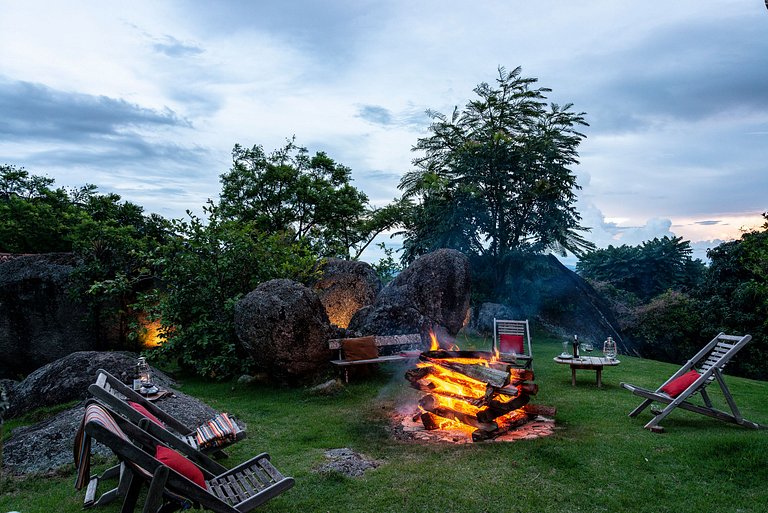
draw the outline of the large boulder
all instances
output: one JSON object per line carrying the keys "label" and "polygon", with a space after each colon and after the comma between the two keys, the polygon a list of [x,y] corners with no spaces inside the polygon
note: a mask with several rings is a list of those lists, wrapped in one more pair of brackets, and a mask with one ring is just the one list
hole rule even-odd
{"label": "large boulder", "polygon": [[[87,398],[89,385],[95,382],[98,370],[102,368],[125,383],[131,382],[137,359],[135,354],[124,352],[108,352],[82,351],[73,353],[34,371],[22,381],[9,388],[9,398],[10,406],[5,418],[15,417],[39,407],[56,405]],[[169,377],[153,368],[152,379],[162,388],[167,388],[173,383]]]}
{"label": "large boulder", "polygon": [[465,323],[469,306],[471,283],[470,263],[467,257],[458,251],[449,249],[440,249],[419,258],[383,289],[372,306],[361,309],[351,320],[349,330],[364,334],[385,335],[416,333],[424,333],[434,327],[442,327],[449,335],[455,335]]}
{"label": "large boulder", "polygon": [[0,262],[0,364],[0,377],[17,378],[26,374],[43,365],[75,351],[94,349],[96,337],[92,328],[85,321],[87,314],[85,307],[70,297],[67,290],[75,263],[72,255],[65,254],[20,256]]}
{"label": "large boulder", "polygon": [[332,332],[325,309],[315,293],[303,285],[287,279],[276,279],[261,284],[236,304],[234,317],[237,336],[243,348],[251,357],[259,370],[278,380],[292,381],[296,378],[310,377],[326,366],[332,355],[328,347],[328,340]]}
{"label": "large boulder", "polygon": [[369,263],[332,258],[325,261],[320,268],[322,276],[312,287],[318,294],[331,323],[341,328],[346,328],[353,315],[364,306],[371,305],[382,288],[381,281]]}
{"label": "large boulder", "polygon": [[525,320],[524,315],[519,311],[502,304],[486,302],[482,303],[471,320],[471,327],[480,334],[492,334],[494,326],[494,319],[515,320]]}
{"label": "large boulder", "polygon": [[552,332],[569,339],[576,333],[582,341],[595,343],[602,348],[602,342],[609,336],[616,340],[621,353],[637,355],[636,348],[627,340],[623,338],[618,328],[619,324],[611,312],[610,306],[606,302],[583,278],[563,265],[554,255],[533,255],[514,262],[506,270],[504,292],[500,294],[499,300],[522,318],[533,319]]}
{"label": "large boulder", "polygon": [[[66,465],[72,466],[74,439],[81,422],[85,407],[85,400],[72,408],[63,411],[47,419],[33,425],[16,428],[4,445],[2,468],[13,474],[46,473]],[[163,388],[170,390],[173,394],[164,396],[155,402],[159,407],[192,429],[208,419],[212,418],[217,412],[203,402],[164,385]],[[113,454],[108,448],[95,442],[92,446],[92,453],[106,456]]]}

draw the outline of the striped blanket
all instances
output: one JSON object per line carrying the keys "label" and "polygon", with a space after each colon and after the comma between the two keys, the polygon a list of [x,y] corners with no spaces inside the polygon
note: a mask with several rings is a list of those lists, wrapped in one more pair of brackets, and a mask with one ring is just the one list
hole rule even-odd
{"label": "striped blanket", "polygon": [[96,423],[101,425],[122,439],[130,442],[128,438],[125,434],[115,422],[111,415],[103,408],[97,404],[93,403],[88,405],[75,438],[74,449],[74,460],[77,470],[77,474],[75,486],[78,490],[82,489],[88,482],[90,477],[91,436],[84,430],[87,423]]}
{"label": "striped blanket", "polygon": [[221,413],[200,425],[196,430],[195,438],[200,449],[205,449],[219,447],[236,441],[237,426],[227,413]]}

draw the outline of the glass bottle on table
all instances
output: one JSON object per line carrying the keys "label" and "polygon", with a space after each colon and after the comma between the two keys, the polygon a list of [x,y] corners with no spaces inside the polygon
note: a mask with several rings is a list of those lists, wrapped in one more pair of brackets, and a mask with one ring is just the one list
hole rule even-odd
{"label": "glass bottle on table", "polygon": [[573,348],[572,349],[573,354],[573,358],[578,358],[579,356],[579,345],[578,336],[574,335],[572,343]]}
{"label": "glass bottle on table", "polygon": [[138,360],[134,368],[132,383],[132,389],[137,392],[140,390],[142,383],[140,377],[140,363]]}

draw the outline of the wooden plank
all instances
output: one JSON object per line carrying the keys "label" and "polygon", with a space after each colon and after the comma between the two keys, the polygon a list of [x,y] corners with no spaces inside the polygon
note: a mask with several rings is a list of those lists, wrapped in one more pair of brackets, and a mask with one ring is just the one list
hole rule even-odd
{"label": "wooden plank", "polygon": [[284,476],[271,464],[270,460],[266,458],[263,458],[259,460],[260,465],[270,476],[272,480],[277,481],[281,480]]}
{"label": "wooden plank", "polygon": [[386,356],[381,356],[373,359],[355,360],[331,360],[332,365],[342,366],[355,365],[368,364],[383,363],[395,361],[412,360],[416,359],[417,357],[410,358],[405,356],[397,355],[390,355]]}
{"label": "wooden plank", "polygon": [[253,465],[250,469],[254,477],[260,481],[262,489],[267,487],[271,485],[273,481],[267,472],[263,468],[258,465]]}
{"label": "wooden plank", "polygon": [[[386,336],[374,335],[374,342],[377,347],[382,347],[398,345],[424,345],[420,334],[408,334],[404,335],[394,335]],[[330,350],[336,350],[341,349],[342,345],[343,339],[330,339],[328,342]]]}

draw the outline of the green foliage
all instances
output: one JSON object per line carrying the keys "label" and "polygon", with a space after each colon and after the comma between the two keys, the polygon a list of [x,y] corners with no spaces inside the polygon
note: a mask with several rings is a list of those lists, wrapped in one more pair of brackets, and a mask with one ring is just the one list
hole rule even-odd
{"label": "green foliage", "polygon": [[189,221],[174,220],[173,227],[176,235],[160,248],[153,263],[160,269],[163,288],[155,294],[144,296],[142,304],[162,321],[165,342],[153,356],[174,358],[184,368],[192,369],[201,376],[223,378],[247,371],[247,362],[237,354],[234,324],[234,306],[241,297],[255,288],[259,283],[275,278],[289,278],[299,281],[308,281],[317,257],[303,244],[287,240],[281,234],[267,235],[257,229],[254,222],[241,222],[224,218],[217,206],[210,204],[204,209],[208,216],[206,222],[190,213]]}
{"label": "green foliage", "polygon": [[386,246],[383,242],[376,245],[384,252],[385,256],[375,263],[371,264],[371,266],[377,274],[383,285],[386,284],[393,280],[403,269],[401,265],[394,259],[394,249]]}
{"label": "green foliage", "polygon": [[681,364],[696,353],[699,349],[717,333],[716,331],[701,339],[702,317],[698,301],[683,293],[670,290],[656,297],[647,304],[640,306],[635,313],[635,324],[626,328],[626,334],[636,340],[642,341],[642,352],[644,357]]}
{"label": "green foliage", "polygon": [[0,168],[0,252],[21,253],[66,252],[72,249],[72,238],[70,233],[73,227],[80,223],[86,215],[74,205],[67,191],[61,188],[51,189],[54,180],[46,177],[31,175],[25,169],[3,164]]}
{"label": "green foliage", "polygon": [[549,250],[579,254],[594,247],[581,236],[580,216],[573,206],[576,198],[574,191],[580,188],[570,167],[578,162],[576,149],[584,136],[576,128],[586,125],[583,113],[570,112],[571,105],[545,105],[547,88],[532,88],[537,79],[522,77],[520,67],[510,72],[500,68],[495,88],[484,82],[475,88],[476,99],[469,102],[461,113],[457,107],[450,118],[442,113],[430,112],[433,120],[429,136],[418,140],[413,150],[424,154],[413,161],[417,169],[406,174],[400,184],[405,199],[419,199],[406,223],[404,260],[408,261],[423,253],[443,246],[500,259],[508,252],[521,251],[537,253]]}
{"label": "green foliage", "polygon": [[222,218],[249,223],[258,231],[268,234],[280,234],[294,242],[301,242],[308,245],[321,256],[347,258],[357,258],[378,233],[399,223],[397,202],[382,209],[369,208],[367,196],[351,185],[351,169],[334,161],[321,151],[311,157],[306,149],[298,146],[290,139],[285,146],[267,155],[261,146],[256,145],[249,149],[236,144],[233,150],[233,167],[221,177],[222,188],[219,205]]}
{"label": "green foliage", "polygon": [[683,241],[681,237],[665,237],[645,242],[638,246],[623,245],[618,247],[610,246],[605,249],[598,249],[581,256],[576,267],[578,273],[588,279],[605,282],[636,295],[643,301],[647,301],[669,289],[680,290],[690,290],[696,287],[701,280],[705,267],[701,260],[692,260],[690,241]]}
{"label": "green foliage", "polygon": [[722,330],[731,333],[747,333],[753,335],[753,341],[743,350],[747,356],[733,365],[741,374],[762,379],[768,378],[768,366],[764,365],[768,357],[768,213],[764,213],[766,220],[762,231],[753,231],[742,234],[741,239],[724,243],[708,252],[708,256],[711,260],[705,283],[700,293],[705,322],[703,329],[717,332]]}

